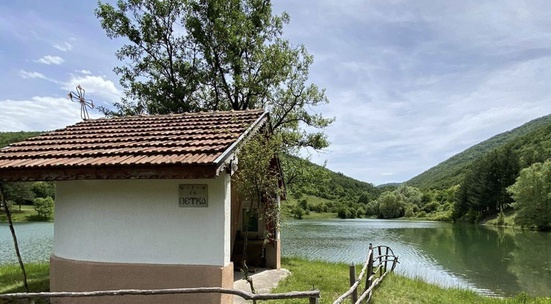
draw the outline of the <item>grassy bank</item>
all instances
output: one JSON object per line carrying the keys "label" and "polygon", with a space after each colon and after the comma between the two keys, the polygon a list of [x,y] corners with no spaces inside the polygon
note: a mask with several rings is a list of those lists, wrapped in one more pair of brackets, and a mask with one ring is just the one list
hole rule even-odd
{"label": "grassy bank", "polygon": [[[449,303],[468,304],[472,303],[493,304],[536,304],[551,303],[551,298],[533,297],[521,294],[511,298],[492,298],[479,295],[472,291],[457,289],[445,289],[422,281],[418,279],[411,279],[396,275],[390,274],[376,290],[373,303],[387,303],[391,304],[406,303]],[[331,303],[349,288],[348,281],[348,266],[344,264],[333,263],[292,258],[284,258],[282,262],[284,268],[288,269],[293,273],[272,292],[284,292],[317,289],[321,290],[322,297],[320,303]],[[6,293],[23,291],[20,269],[16,264],[8,266],[0,266],[0,293]],[[47,291],[49,287],[49,264],[28,264],[27,269],[31,291]],[[266,303],[286,304],[291,303],[307,303],[303,300],[271,301]]]}
{"label": "grassy bank", "polygon": [[515,222],[515,217],[516,213],[513,211],[506,211],[502,220],[502,223],[500,223],[499,215],[496,215],[489,217],[482,221],[481,225],[496,226],[500,226],[509,227],[520,228],[520,226],[516,225]]}
{"label": "grassy bank", "polygon": [[[22,280],[21,270],[18,264],[14,265],[4,265],[0,266],[0,293],[25,292]],[[25,267],[28,279],[29,289],[36,292],[45,291],[49,291],[49,264],[27,264]]]}
{"label": "grassy bank", "polygon": [[[16,205],[11,207],[11,213],[13,222],[27,222],[40,221],[44,221],[44,219],[38,216],[33,206],[29,205],[22,205],[20,210],[18,205]],[[4,212],[3,207],[0,213],[0,222],[5,223],[7,222],[7,217]]]}
{"label": "grassy bank", "polygon": [[[445,289],[432,284],[428,284],[418,279],[412,279],[392,274],[387,276],[381,285],[376,289],[373,303],[460,303],[505,304],[538,303],[551,303],[551,298],[531,297],[522,294],[515,297],[502,299],[485,297],[468,290],[456,289]],[[294,259],[283,258],[283,267],[289,269],[293,274],[280,285],[274,292],[285,292],[289,291],[318,289],[322,291],[322,298],[320,303],[331,303],[349,288],[348,283],[348,265],[316,261],[308,261],[300,259]],[[305,303],[305,301],[275,301],[271,303]]]}

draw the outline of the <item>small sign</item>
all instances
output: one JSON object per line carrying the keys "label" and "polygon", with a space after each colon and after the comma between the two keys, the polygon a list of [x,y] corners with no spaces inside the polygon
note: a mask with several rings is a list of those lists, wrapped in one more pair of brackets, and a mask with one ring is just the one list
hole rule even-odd
{"label": "small sign", "polygon": [[179,207],[208,207],[208,184],[180,184],[179,187]]}

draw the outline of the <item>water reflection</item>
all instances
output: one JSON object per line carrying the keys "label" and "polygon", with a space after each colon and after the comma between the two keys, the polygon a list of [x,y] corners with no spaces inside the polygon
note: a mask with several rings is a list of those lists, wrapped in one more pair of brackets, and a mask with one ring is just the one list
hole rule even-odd
{"label": "water reflection", "polygon": [[332,261],[361,263],[365,258],[369,242],[377,245],[382,244],[390,246],[400,258],[401,263],[395,271],[411,277],[420,277],[427,281],[447,287],[461,287],[474,289],[482,293],[494,295],[513,295],[523,291],[533,295],[551,296],[551,251],[548,247],[551,242],[551,234],[510,230],[500,230],[474,225],[453,225],[448,223],[375,220],[328,220],[323,221],[293,221],[284,226],[282,235],[283,256],[297,256]]}

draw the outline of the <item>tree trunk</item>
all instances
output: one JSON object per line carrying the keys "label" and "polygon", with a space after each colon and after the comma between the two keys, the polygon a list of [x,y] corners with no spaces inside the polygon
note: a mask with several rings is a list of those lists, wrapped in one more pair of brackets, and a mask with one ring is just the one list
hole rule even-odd
{"label": "tree trunk", "polygon": [[26,292],[28,293],[29,291],[26,272],[25,269],[19,249],[18,243],[11,215],[11,213],[8,206],[7,201],[4,190],[3,186],[0,182],[0,194],[2,198],[2,205],[3,203],[5,213],[7,217],[14,244],[15,249],[19,264],[22,271],[23,277],[23,281]]}

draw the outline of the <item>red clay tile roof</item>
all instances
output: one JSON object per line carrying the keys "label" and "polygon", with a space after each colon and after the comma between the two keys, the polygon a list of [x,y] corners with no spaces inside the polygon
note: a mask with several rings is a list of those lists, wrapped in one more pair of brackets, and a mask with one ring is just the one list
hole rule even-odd
{"label": "red clay tile roof", "polygon": [[0,181],[23,180],[107,179],[120,178],[210,178],[216,176],[232,153],[234,148],[249,131],[263,126],[267,119],[267,114],[262,110],[211,112],[164,115],[135,116],[89,120],[13,144],[0,150]]}

